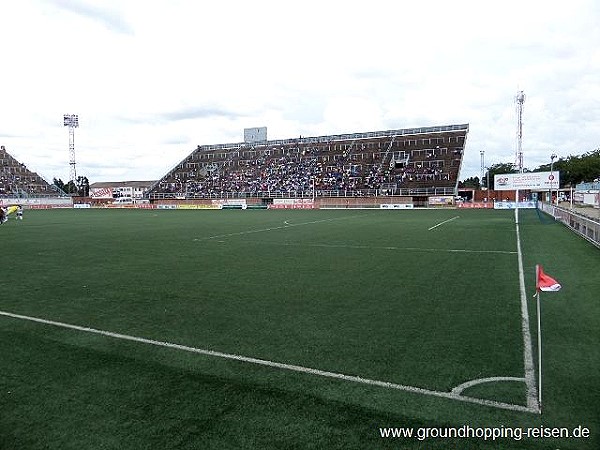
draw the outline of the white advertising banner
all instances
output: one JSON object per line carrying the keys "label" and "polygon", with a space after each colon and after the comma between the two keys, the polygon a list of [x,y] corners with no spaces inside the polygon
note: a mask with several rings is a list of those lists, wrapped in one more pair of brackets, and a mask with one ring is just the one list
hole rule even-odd
{"label": "white advertising banner", "polygon": [[406,203],[407,204],[380,204],[380,209],[413,209],[415,205]]}
{"label": "white advertising banner", "polygon": [[519,202],[509,201],[503,201],[499,202],[494,202],[494,209],[513,209],[517,208],[522,209],[535,209],[537,206],[535,201],[523,201]]}
{"label": "white advertising banner", "polygon": [[494,190],[543,190],[558,189],[560,185],[560,175],[558,171],[551,172],[544,172],[509,174],[498,174],[494,176]]}

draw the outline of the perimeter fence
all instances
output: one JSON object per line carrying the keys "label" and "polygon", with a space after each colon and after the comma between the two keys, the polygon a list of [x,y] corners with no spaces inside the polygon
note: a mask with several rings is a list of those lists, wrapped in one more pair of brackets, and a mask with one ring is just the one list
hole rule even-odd
{"label": "perimeter fence", "polygon": [[597,217],[581,213],[576,210],[563,208],[559,206],[553,205],[543,202],[538,202],[538,209],[552,216],[554,219],[559,221],[572,230],[599,248],[600,248],[600,211],[591,210]]}

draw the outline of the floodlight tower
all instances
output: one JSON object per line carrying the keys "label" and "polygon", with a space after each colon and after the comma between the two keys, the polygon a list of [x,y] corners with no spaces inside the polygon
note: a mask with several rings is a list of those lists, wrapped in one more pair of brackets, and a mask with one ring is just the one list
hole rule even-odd
{"label": "floodlight tower", "polygon": [[79,127],[78,119],[78,115],[74,114],[64,114],[64,126],[69,127],[69,153],[70,175],[70,180],[76,183],[76,167],[75,156],[74,133],[74,129]]}
{"label": "floodlight tower", "polygon": [[522,131],[523,125],[522,121],[523,113],[523,106],[525,99],[525,95],[523,91],[518,91],[518,92],[515,98],[517,110],[517,144],[515,162],[515,166],[518,172],[521,173],[523,172],[523,163],[522,140]]}
{"label": "floodlight tower", "polygon": [[482,150],[480,152],[481,159],[480,172],[481,175],[480,180],[480,186],[483,186],[483,182],[485,165],[485,156],[484,158],[485,152],[486,151]]}

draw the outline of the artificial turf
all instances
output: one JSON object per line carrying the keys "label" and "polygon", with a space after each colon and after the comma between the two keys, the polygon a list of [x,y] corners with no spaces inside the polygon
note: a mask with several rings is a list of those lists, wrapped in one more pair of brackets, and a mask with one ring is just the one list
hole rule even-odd
{"label": "artificial turf", "polygon": [[[514,214],[509,211],[426,210],[422,211],[264,211],[122,210],[26,211],[25,220],[1,225],[3,311],[192,347],[443,392],[469,380],[496,376],[523,377],[523,342]],[[381,439],[378,427],[538,426],[590,428],[590,439],[498,439],[492,448],[597,448],[600,429],[598,383],[600,324],[598,250],[557,223],[543,224],[534,211],[522,211],[520,225],[527,294],[534,293],[534,265],[540,263],[565,286],[561,292],[543,295],[544,369],[544,407],[542,415],[496,408],[189,353],[0,316],[2,371],[0,375],[0,448],[449,448],[490,448],[490,442],[479,439]],[[525,406],[524,384],[498,382],[469,388],[467,395]],[[529,299],[531,334],[535,337],[535,308]]]}

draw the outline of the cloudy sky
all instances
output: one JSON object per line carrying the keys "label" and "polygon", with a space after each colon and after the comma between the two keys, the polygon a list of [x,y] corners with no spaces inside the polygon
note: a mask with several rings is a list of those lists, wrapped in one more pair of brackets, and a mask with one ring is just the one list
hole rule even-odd
{"label": "cloudy sky", "polygon": [[552,152],[560,156],[577,155],[600,147],[600,3],[596,0],[504,0],[500,1],[436,0],[403,1],[305,0],[301,2],[224,0],[205,2],[191,0],[21,0],[0,4],[0,142],[10,154],[47,179],[69,179],[69,135],[63,124],[63,114],[79,114],[80,127],[75,131],[77,174],[87,176],[90,182],[158,179],[194,150],[195,145],[242,142],[244,127],[267,126],[269,139],[274,139],[466,123],[470,124],[461,179],[480,175],[481,151],[485,151],[485,165],[515,161],[517,121],[515,97],[519,89],[525,92],[523,131],[524,166],[532,169],[549,162]]}

